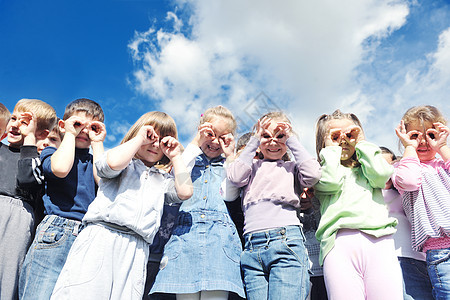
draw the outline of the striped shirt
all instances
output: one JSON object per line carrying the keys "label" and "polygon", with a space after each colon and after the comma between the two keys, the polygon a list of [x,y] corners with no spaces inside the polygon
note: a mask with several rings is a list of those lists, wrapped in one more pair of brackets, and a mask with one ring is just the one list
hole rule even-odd
{"label": "striped shirt", "polygon": [[417,251],[424,251],[424,244],[431,238],[435,238],[450,237],[450,161],[445,162],[441,159],[436,158],[433,160],[425,162],[420,162],[418,158],[404,157],[399,163],[395,164],[395,170],[392,178],[394,185],[399,191],[402,196],[403,207],[412,227],[411,234],[411,240],[413,249]]}

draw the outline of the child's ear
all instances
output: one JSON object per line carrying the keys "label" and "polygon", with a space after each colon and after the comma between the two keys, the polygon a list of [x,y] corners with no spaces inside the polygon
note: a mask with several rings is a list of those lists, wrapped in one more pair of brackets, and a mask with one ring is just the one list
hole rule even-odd
{"label": "child's ear", "polygon": [[63,120],[59,120],[57,126],[59,126],[61,132],[64,133],[65,133],[65,122]]}

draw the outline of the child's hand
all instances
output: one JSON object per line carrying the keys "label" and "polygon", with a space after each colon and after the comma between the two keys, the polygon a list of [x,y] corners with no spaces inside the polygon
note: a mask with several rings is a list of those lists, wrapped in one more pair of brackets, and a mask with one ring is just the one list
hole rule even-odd
{"label": "child's hand", "polygon": [[80,118],[76,116],[71,116],[71,117],[64,121],[64,129],[65,133],[70,133],[74,135],[76,137],[88,124],[87,122]]}
{"label": "child's hand", "polygon": [[24,112],[20,114],[19,121],[20,125],[19,126],[21,134],[25,137],[32,135],[35,135],[36,131],[36,124],[34,116],[35,115],[31,112]]}
{"label": "child's hand", "polygon": [[356,125],[352,125],[352,126],[347,127],[343,133],[341,135],[341,139],[344,139],[350,145],[354,147],[357,143],[364,140],[365,138],[362,130],[361,127],[360,127]]}
{"label": "child's hand", "polygon": [[405,149],[407,146],[411,146],[415,149],[417,149],[418,145],[419,145],[423,135],[421,132],[413,130],[408,132],[406,130],[404,123],[403,119],[395,130],[395,131]]}
{"label": "child's hand", "polygon": [[261,140],[262,137],[267,133],[267,129],[270,127],[271,119],[268,117],[264,117],[264,118],[260,120],[259,119],[257,123],[255,137]]}
{"label": "child's hand", "polygon": [[234,140],[234,136],[230,133],[219,137],[219,143],[226,158],[230,157],[230,156],[234,155],[235,144]]}
{"label": "child's hand", "polygon": [[104,123],[97,121],[92,121],[88,126],[89,140],[90,138],[91,142],[102,142],[105,140],[106,134],[106,129]]}
{"label": "child's hand", "polygon": [[213,130],[213,126],[210,122],[205,122],[198,127],[198,131],[196,136],[193,141],[198,147],[200,147],[206,142],[210,140],[214,140],[216,138],[215,134]]}
{"label": "child's hand", "polygon": [[175,157],[179,155],[181,155],[181,145],[178,140],[171,136],[167,136],[163,138],[162,139],[160,143],[160,147],[163,153],[171,160]]}
{"label": "child's hand", "polygon": [[450,131],[448,127],[443,124],[439,122],[435,123],[433,123],[433,124],[435,128],[429,128],[426,132],[426,139],[428,143],[432,149],[439,153],[439,152],[442,147],[447,145],[447,139],[449,135]]}
{"label": "child's hand", "polygon": [[287,140],[292,134],[292,125],[286,122],[277,122],[277,125],[274,131],[274,140],[278,142],[278,143],[282,143],[285,144]]}
{"label": "child's hand", "polygon": [[342,134],[341,129],[337,128],[333,129],[331,129],[325,139],[325,146],[339,146],[341,142],[342,136]]}
{"label": "child's hand", "polygon": [[147,145],[155,142],[160,139],[158,135],[154,129],[153,126],[149,125],[145,125],[141,127],[137,135],[137,137],[141,138],[142,144],[143,145]]}

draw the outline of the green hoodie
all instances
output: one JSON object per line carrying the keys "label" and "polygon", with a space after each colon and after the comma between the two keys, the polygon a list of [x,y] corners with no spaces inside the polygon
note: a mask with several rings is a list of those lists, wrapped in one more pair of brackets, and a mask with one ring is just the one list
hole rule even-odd
{"label": "green hoodie", "polygon": [[344,167],[340,161],[342,147],[336,146],[329,146],[321,150],[319,154],[322,166],[322,177],[314,187],[316,197],[320,200],[322,217],[316,234],[321,246],[319,259],[321,266],[325,257],[334,246],[336,235],[339,229],[357,229],[372,236],[379,237],[395,233],[396,219],[388,216],[388,210],[383,198],[381,190],[393,172],[393,167],[386,162],[381,153],[379,147],[366,141],[361,141],[355,147],[357,158],[361,166],[352,168]]}

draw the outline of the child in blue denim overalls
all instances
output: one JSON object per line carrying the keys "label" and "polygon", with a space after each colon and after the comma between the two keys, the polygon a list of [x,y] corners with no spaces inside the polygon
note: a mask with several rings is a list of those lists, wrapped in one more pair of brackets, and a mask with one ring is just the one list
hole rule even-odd
{"label": "child in blue denim overalls", "polygon": [[222,106],[218,106],[207,110],[201,117],[197,135],[185,150],[183,156],[185,161],[191,161],[192,171],[191,176],[194,188],[194,193],[192,197],[182,203],[172,235],[165,247],[160,266],[160,270],[150,293],[177,293],[177,299],[227,299],[229,292],[233,292],[243,297],[244,293],[240,270],[240,256],[242,249],[239,237],[235,226],[228,213],[221,190],[221,183],[225,177],[224,163],[226,158],[234,153],[234,143],[233,134],[236,128],[236,122],[230,111]]}
{"label": "child in blue denim overalls", "polygon": [[[228,179],[237,186],[243,188],[243,200],[245,249],[241,256],[241,264],[248,299],[306,299],[309,291],[308,256],[304,244],[305,240],[297,214],[297,210],[300,206],[299,194],[304,188],[313,186],[320,178],[321,173],[319,163],[303,147],[292,133],[289,119],[281,112],[272,112],[263,116],[257,123],[255,135],[251,137],[246,147],[235,161],[228,168]],[[287,154],[288,147],[291,151],[296,161],[289,161]],[[260,159],[253,159],[259,146]]]}

